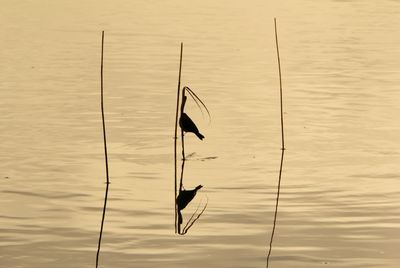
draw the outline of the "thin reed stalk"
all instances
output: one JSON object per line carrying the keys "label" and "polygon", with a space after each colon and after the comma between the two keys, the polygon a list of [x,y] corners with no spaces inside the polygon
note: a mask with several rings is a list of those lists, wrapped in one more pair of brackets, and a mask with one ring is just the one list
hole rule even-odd
{"label": "thin reed stalk", "polygon": [[[183,177],[185,165],[185,159],[186,158],[182,159],[181,171],[180,175],[179,190],[179,195],[182,191],[183,185]],[[177,233],[180,234],[181,232],[181,226],[178,222],[177,229]],[[177,209],[178,211],[178,208],[176,205]]]}
{"label": "thin reed stalk", "polygon": [[[183,112],[184,114],[184,109],[186,102],[187,98],[185,94],[185,88],[183,88],[182,93],[182,100],[180,113],[182,117]],[[185,149],[184,136],[184,132],[182,128],[181,129],[181,135],[182,151],[182,159],[184,162],[185,158]]]}
{"label": "thin reed stalk", "polygon": [[99,256],[100,252],[102,236],[104,224],[106,208],[107,203],[109,186],[110,182],[109,177],[108,156],[107,152],[106,131],[105,121],[104,110],[104,98],[103,67],[104,44],[104,31],[102,31],[101,55],[101,68],[100,72],[101,80],[101,104],[102,126],[103,130],[104,152],[105,157],[106,179],[106,186],[104,202],[103,211],[100,230],[99,237],[97,253],[96,258],[96,268],[98,267]]}
{"label": "thin reed stalk", "polygon": [[184,171],[185,163],[186,159],[184,157],[182,160],[181,171],[180,178],[179,189],[179,193],[181,193],[183,186],[183,179]]}
{"label": "thin reed stalk", "polygon": [[179,100],[180,96],[181,78],[182,62],[183,50],[183,43],[181,43],[180,54],[180,63],[179,67],[178,86],[177,93],[176,114],[175,128],[174,135],[174,194],[175,214],[175,233],[177,233],[177,220],[178,216],[177,205],[176,201],[178,193],[177,192],[177,179],[178,175],[177,166],[177,137],[179,109]]}
{"label": "thin reed stalk", "polygon": [[[180,177],[179,188],[179,195],[182,191],[183,185],[183,179],[185,163],[186,158],[185,157],[184,137],[184,132],[182,128],[181,129],[181,136],[182,154],[182,161]],[[186,98],[185,92],[185,88],[183,88],[182,91],[182,99],[180,111],[181,117],[184,110],[184,105],[185,107],[187,96]],[[181,226],[182,225],[178,224],[178,234],[181,234]]]}
{"label": "thin reed stalk", "polygon": [[281,130],[281,152],[282,150],[281,157],[279,175],[277,190],[275,209],[274,217],[273,226],[270,239],[268,255],[267,256],[267,262],[266,267],[268,268],[269,266],[269,262],[272,250],[273,239],[274,237],[276,226],[278,209],[280,193],[282,173],[284,156],[285,149],[284,142],[284,130],[283,107],[283,93],[282,86],[281,69],[279,49],[278,40],[277,27],[276,18],[274,18],[275,37],[277,54],[278,65],[279,73],[280,98],[280,108]]}
{"label": "thin reed stalk", "polygon": [[275,34],[276,45],[277,53],[277,57],[279,74],[279,78],[280,94],[280,108],[281,128],[281,150],[285,150],[284,131],[284,125],[283,106],[283,94],[282,83],[281,66],[279,49],[278,40],[277,26],[276,22],[276,18],[274,18]]}

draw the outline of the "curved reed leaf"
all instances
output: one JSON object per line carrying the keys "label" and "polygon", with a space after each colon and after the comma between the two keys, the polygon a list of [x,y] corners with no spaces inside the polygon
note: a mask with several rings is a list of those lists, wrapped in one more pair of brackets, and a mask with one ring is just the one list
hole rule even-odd
{"label": "curved reed leaf", "polygon": [[196,104],[199,108],[203,115],[203,111],[201,107],[198,102],[202,103],[201,104],[205,109],[207,113],[209,118],[209,122],[211,122],[211,115],[207,107],[204,103],[195,93],[193,93],[195,92],[188,87],[186,86],[182,89],[187,91],[192,98],[195,102]]}

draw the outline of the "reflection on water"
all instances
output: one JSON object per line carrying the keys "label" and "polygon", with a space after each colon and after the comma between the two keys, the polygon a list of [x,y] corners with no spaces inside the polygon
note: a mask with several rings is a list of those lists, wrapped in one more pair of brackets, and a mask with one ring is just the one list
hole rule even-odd
{"label": "reflection on water", "polygon": [[[265,238],[270,235],[274,209],[279,160],[279,122],[277,70],[272,19],[277,16],[284,77],[287,149],[283,187],[270,267],[354,267],[395,268],[400,262],[398,254],[400,215],[399,171],[400,151],[399,101],[400,30],[398,26],[399,2],[390,0],[374,1],[238,1],[133,1],[119,0],[108,2],[39,1],[5,1],[0,11],[1,28],[0,73],[0,260],[3,267],[93,267],[104,191],[104,165],[99,107],[99,31],[107,31],[106,68],[105,72],[107,136],[112,184],[102,245],[101,266],[108,267],[174,268],[178,266],[236,268],[265,267]],[[208,209],[184,237],[173,233],[172,138],[176,97],[177,51],[180,42],[186,42],[182,81],[205,96],[213,117],[212,127],[208,127],[192,101],[186,104],[185,110],[205,138],[202,142],[192,133],[185,135],[186,153],[196,155],[186,162],[185,185],[189,190],[200,184],[204,186],[183,212],[191,216],[204,195],[209,197]]]}
{"label": "reflection on water", "polygon": [[179,194],[177,198],[178,221],[178,234],[185,235],[188,231],[204,212],[207,207],[207,200],[206,202],[202,209],[199,211],[201,203],[193,213],[187,222],[182,229],[181,226],[183,222],[182,210],[192,201],[196,194],[198,190],[202,188],[203,187],[202,185],[198,185],[195,189],[189,190],[180,190]]}
{"label": "reflection on water", "polygon": [[[203,187],[202,185],[198,185],[195,189],[189,190],[184,190],[186,189],[181,190],[177,198],[177,202],[178,210],[180,211],[183,209],[192,201],[196,194],[198,190],[202,188]],[[182,219],[178,222],[182,223]]]}

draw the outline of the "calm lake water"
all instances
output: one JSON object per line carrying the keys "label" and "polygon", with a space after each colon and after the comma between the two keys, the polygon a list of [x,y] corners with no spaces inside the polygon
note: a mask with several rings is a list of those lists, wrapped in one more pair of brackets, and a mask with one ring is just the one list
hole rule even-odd
{"label": "calm lake water", "polygon": [[[105,104],[111,181],[100,262],[101,267],[129,267],[152,268],[200,267],[241,268],[265,267],[273,219],[280,154],[279,87],[273,25],[273,18],[277,16],[283,74],[286,148],[279,212],[270,267],[357,267],[394,268],[400,265],[398,250],[400,242],[400,1],[372,1],[293,0],[285,1],[137,1],[56,1],[1,1],[0,22],[0,267],[24,267],[94,267],[105,187],[105,176],[100,109],[100,55],[101,31],[105,29]],[[184,42],[182,84],[191,87],[206,103],[213,116],[210,125],[190,99],[186,109],[206,138],[202,142],[190,133],[186,137],[186,151],[190,155],[185,168],[185,185],[189,190],[199,184],[204,186],[184,212],[185,221],[199,204],[208,198],[207,210],[185,236],[174,235],[174,190],[173,141],[180,42]]]}

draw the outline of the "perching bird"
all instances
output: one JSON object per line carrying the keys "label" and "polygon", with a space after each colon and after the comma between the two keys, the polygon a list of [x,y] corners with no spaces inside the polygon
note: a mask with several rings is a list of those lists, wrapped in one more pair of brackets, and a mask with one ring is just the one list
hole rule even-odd
{"label": "perching bird", "polygon": [[203,187],[202,185],[198,185],[195,189],[189,190],[181,190],[177,198],[177,203],[178,209],[179,211],[183,209],[192,201],[196,194],[198,190],[202,188]]}
{"label": "perching bird", "polygon": [[180,118],[179,120],[179,124],[182,130],[186,132],[191,132],[195,134],[201,141],[202,139],[203,141],[204,137],[199,131],[196,125],[186,113],[182,113]]}

